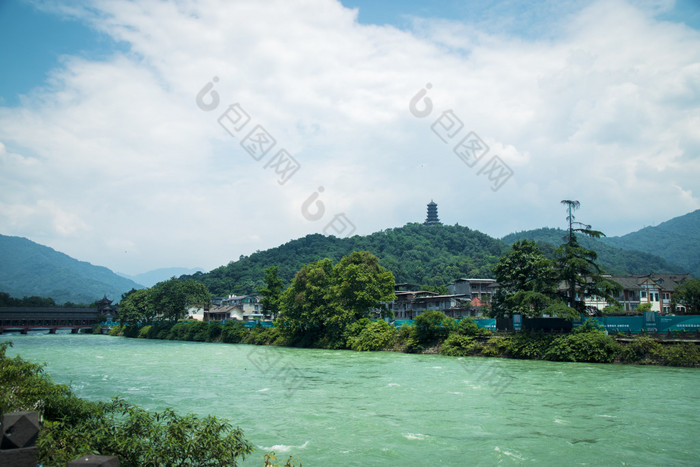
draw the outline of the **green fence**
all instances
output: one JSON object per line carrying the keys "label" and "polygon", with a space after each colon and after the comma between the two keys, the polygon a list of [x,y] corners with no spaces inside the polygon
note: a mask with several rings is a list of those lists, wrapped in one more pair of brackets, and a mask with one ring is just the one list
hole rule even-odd
{"label": "green fence", "polygon": [[[635,333],[642,332],[659,332],[678,331],[697,332],[700,328],[700,316],[695,315],[679,316],[662,316],[655,312],[648,312],[643,315],[635,316],[622,316],[594,317],[592,318],[610,332],[631,332]],[[583,316],[573,322],[574,327],[580,326],[588,318]]]}

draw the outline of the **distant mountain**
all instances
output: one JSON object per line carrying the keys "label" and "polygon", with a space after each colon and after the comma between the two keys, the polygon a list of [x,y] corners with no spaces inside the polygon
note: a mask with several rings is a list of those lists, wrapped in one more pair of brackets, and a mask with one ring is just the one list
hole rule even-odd
{"label": "distant mountain", "polygon": [[193,268],[174,267],[170,268],[161,268],[135,275],[130,275],[119,273],[118,274],[124,277],[132,280],[146,287],[151,287],[159,282],[167,280],[173,277],[178,277],[182,275],[191,275],[198,272],[202,272],[203,268]]}
{"label": "distant mountain", "polygon": [[[668,261],[662,257],[650,253],[619,248],[597,239],[579,235],[577,237],[581,246],[596,251],[598,255],[598,263],[605,272],[618,275],[655,273],[679,273],[688,272],[686,268]],[[514,233],[501,238],[505,243],[510,244],[522,239],[536,241],[545,254],[551,257],[555,248],[562,244],[567,235],[567,231],[560,229],[546,228]]]}
{"label": "distant mountain", "polygon": [[700,277],[700,209],[688,214],[671,219],[656,226],[649,227],[618,237],[613,237],[602,239],[603,243],[627,250],[636,250],[657,255],[670,262],[678,265],[695,277]]}
{"label": "distant mountain", "polygon": [[46,246],[40,245],[25,238],[0,235],[0,290],[18,298],[30,296],[52,297],[59,305],[68,302],[88,304],[100,299],[105,295],[116,302],[121,298],[121,294],[133,288],[144,288],[140,284],[120,276],[106,268],[77,260]]}
{"label": "distant mountain", "polygon": [[356,250],[367,250],[377,256],[384,267],[393,272],[397,282],[407,282],[423,285],[445,285],[459,277],[492,277],[492,270],[506,247],[502,242],[483,233],[459,226],[408,224],[403,227],[384,230],[367,236],[356,236],[348,238],[339,238],[317,234],[307,236],[268,250],[258,252],[205,273],[199,273],[189,276],[205,284],[214,295],[257,293],[258,288],[263,285],[264,269],[275,265],[279,267],[279,275],[288,286],[296,272],[304,265],[325,258],[330,258],[335,262]]}

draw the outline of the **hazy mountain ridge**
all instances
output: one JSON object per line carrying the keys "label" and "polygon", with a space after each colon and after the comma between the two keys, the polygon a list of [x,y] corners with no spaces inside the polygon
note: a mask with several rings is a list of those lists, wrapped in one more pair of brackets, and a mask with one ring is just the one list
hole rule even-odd
{"label": "hazy mountain ridge", "polygon": [[655,254],[674,264],[678,265],[695,277],[700,277],[700,209],[685,215],[676,217],[655,226],[646,227],[637,231],[618,237],[611,237],[602,239],[603,243],[627,250],[635,250]]}
{"label": "hazy mountain ridge", "polygon": [[[579,244],[586,248],[596,251],[598,255],[598,263],[605,272],[618,275],[655,273],[681,273],[688,271],[683,267],[672,263],[661,257],[650,253],[619,248],[599,240],[581,235],[577,235]],[[554,228],[543,228],[513,233],[501,238],[505,243],[511,244],[519,240],[524,239],[536,241],[546,255],[552,257],[554,249],[563,243],[568,234],[566,230]]]}
{"label": "hazy mountain ridge", "polygon": [[121,294],[133,288],[144,288],[140,284],[120,276],[105,267],[93,265],[87,262],[80,261],[60,252],[22,237],[0,235],[0,290],[18,298],[25,296],[39,296],[53,298],[59,305],[66,302],[81,303],[92,303],[105,295],[116,302],[121,298]]}
{"label": "hazy mountain ridge", "polygon": [[122,273],[116,273],[119,275],[133,281],[146,287],[151,287],[159,282],[167,280],[173,277],[178,277],[184,275],[190,275],[199,272],[203,272],[203,268],[168,267],[170,268],[161,268],[134,275],[130,275]]}

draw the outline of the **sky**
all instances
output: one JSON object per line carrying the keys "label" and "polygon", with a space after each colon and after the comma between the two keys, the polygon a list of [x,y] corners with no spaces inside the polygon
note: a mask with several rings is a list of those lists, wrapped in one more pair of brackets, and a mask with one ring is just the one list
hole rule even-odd
{"label": "sky", "polygon": [[467,226],[495,237],[533,228],[566,226],[563,199],[580,201],[577,219],[610,236],[622,235],[700,209],[700,0],[506,1],[413,1],[329,0],[36,1],[0,0],[0,234],[25,237],[75,257],[129,275],[166,267],[198,267],[208,270],[309,234],[362,235],[425,220],[427,203],[436,201],[443,224]]}

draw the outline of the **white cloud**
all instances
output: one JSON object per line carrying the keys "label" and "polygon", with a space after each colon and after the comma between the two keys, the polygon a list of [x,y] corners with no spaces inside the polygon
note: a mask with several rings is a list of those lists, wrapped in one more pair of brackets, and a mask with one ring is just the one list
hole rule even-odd
{"label": "white cloud", "polygon": [[[654,19],[653,10],[620,2],[598,2],[572,13],[553,38],[525,39],[475,25],[441,20],[416,20],[414,32],[356,23],[356,13],[333,1],[275,2],[195,0],[178,2],[96,1],[89,10],[71,7],[70,12],[130,47],[99,63],[69,56],[44,89],[37,89],[17,108],[0,108],[0,180],[15,189],[0,194],[0,222],[6,233],[27,236],[78,257],[128,273],[175,265],[211,268],[259,249],[272,247],[310,232],[321,232],[337,213],[345,213],[362,234],[423,219],[428,200],[439,202],[441,219],[501,236],[515,230],[564,224],[559,199],[580,199],[582,220],[610,234],[621,234],[698,208],[700,93],[700,35],[695,29]],[[278,142],[274,150],[286,148],[302,167],[284,186],[263,159],[257,162],[240,147],[241,137],[233,138],[218,125],[217,118],[236,101],[253,117],[245,131],[260,123]],[[474,130],[490,145],[490,153],[473,169],[464,164],[452,150],[457,139],[446,145],[430,130],[437,117],[449,108],[464,124],[463,134]],[[516,172],[497,193],[480,169],[497,154]],[[408,110],[409,100],[428,82],[434,109],[429,118],[417,119]],[[216,75],[220,106],[206,113],[195,106],[195,94]],[[301,214],[301,205],[322,185],[325,217],[311,222]]]}

